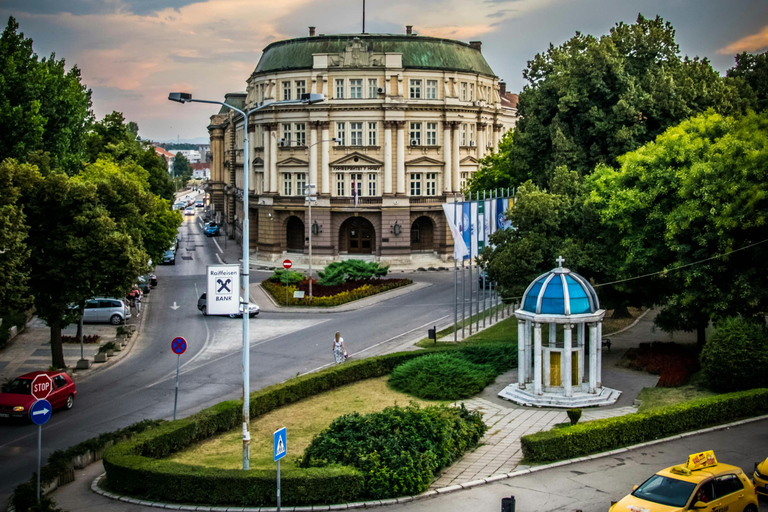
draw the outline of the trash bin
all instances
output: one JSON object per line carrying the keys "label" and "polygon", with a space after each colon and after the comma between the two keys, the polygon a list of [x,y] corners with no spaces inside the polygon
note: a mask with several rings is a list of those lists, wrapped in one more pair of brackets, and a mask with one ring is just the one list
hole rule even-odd
{"label": "trash bin", "polygon": [[507,498],[502,498],[501,503],[501,512],[515,512],[515,496],[511,496]]}
{"label": "trash bin", "polygon": [[431,329],[428,329],[428,338],[433,340],[436,344],[437,339],[436,330],[436,326]]}

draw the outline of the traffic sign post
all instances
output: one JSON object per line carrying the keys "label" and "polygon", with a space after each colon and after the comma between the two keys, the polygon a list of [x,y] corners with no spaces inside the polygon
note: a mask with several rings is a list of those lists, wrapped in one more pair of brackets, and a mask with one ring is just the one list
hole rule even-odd
{"label": "traffic sign post", "polygon": [[173,351],[177,356],[177,366],[176,373],[175,390],[174,405],[173,420],[177,419],[176,418],[177,404],[179,384],[180,358],[181,354],[185,352],[187,348],[187,344],[186,340],[182,337],[177,337],[173,339],[171,346]]}
{"label": "traffic sign post", "polygon": [[274,459],[277,463],[277,511],[280,512],[281,508],[281,492],[280,469],[280,460],[287,455],[287,429],[284,427],[274,432]]}
{"label": "traffic sign post", "polygon": [[288,270],[289,269],[292,267],[292,263],[291,260],[287,259],[283,261],[283,265],[284,269]]}
{"label": "traffic sign post", "polygon": [[[52,387],[50,384],[47,388],[48,391],[42,399],[38,399],[31,407],[29,412],[31,421],[38,425],[38,454],[37,477],[37,501],[40,502],[40,493],[41,481],[40,477],[41,465],[42,439],[42,426],[50,419],[52,411],[52,406],[45,398],[50,392]],[[33,382],[33,390],[35,389],[34,384],[37,380],[37,376]],[[52,384],[51,378],[45,375],[51,383]],[[38,388],[39,394],[43,393]],[[42,375],[38,375],[40,378]]]}
{"label": "traffic sign post", "polygon": [[46,374],[39,374],[32,380],[31,390],[32,396],[37,400],[44,400],[51,393],[52,389],[52,381],[51,377]]}

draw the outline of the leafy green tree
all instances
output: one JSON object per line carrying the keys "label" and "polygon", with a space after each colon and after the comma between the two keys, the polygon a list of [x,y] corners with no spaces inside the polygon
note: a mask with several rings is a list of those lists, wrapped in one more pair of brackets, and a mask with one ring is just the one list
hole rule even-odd
{"label": "leafy green tree", "polygon": [[665,271],[627,285],[646,290],[645,303],[663,308],[655,322],[664,330],[696,331],[699,345],[705,342],[705,330],[710,321],[741,315],[748,318],[761,315],[768,309],[768,281],[763,264],[768,255],[768,205],[768,113],[750,113],[737,119],[725,117],[710,111],[670,128],[653,142],[620,158],[618,171],[603,165],[588,179],[589,201],[599,214],[605,231],[616,237],[611,249],[618,264],[616,275],[624,279]]}
{"label": "leafy green tree", "polygon": [[735,56],[736,66],[727,71],[727,76],[735,82],[742,95],[747,102],[749,107],[756,110],[763,111],[768,110],[768,51],[761,54],[751,54],[744,52]]}
{"label": "leafy green tree", "polygon": [[77,174],[84,158],[83,143],[92,116],[91,109],[91,91],[82,84],[79,69],[75,66],[66,71],[64,60],[57,60],[54,55],[41,59],[32,51],[32,40],[18,32],[19,24],[11,16],[0,40],[0,127],[0,154],[4,158],[14,158],[22,162],[26,161],[30,153],[42,151],[49,153],[53,167],[64,169],[70,175]]}
{"label": "leafy green tree", "polygon": [[768,375],[764,370],[768,364],[768,333],[764,318],[746,319],[739,317],[725,319],[718,323],[716,330],[707,340],[700,356],[702,370],[707,386],[718,392],[731,392],[768,386]]}
{"label": "leafy green tree", "polygon": [[181,178],[184,185],[191,179],[193,172],[192,166],[189,161],[182,153],[178,152],[174,158],[173,167],[172,165],[173,172],[173,176],[176,177]]}
{"label": "leafy green tree", "polygon": [[471,190],[485,190],[500,187],[512,187],[529,180],[542,187],[548,183],[557,167],[565,166],[583,176],[591,173],[598,164],[616,165],[618,157],[643,145],[684,119],[713,107],[726,114],[735,108],[740,98],[734,88],[726,84],[706,60],[680,58],[673,27],[659,18],[647,19],[640,15],[634,25],[619,23],[608,34],[599,38],[579,33],[559,47],[552,46],[529,61],[523,75],[528,82],[519,96],[518,112],[520,118],[508,144],[501,146],[498,156],[489,157],[471,182]]}

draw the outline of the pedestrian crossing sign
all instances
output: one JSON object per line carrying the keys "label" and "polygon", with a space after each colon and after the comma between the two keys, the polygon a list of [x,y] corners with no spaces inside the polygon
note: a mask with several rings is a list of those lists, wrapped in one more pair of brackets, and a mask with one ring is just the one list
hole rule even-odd
{"label": "pedestrian crossing sign", "polygon": [[287,451],[287,429],[284,427],[274,432],[274,461],[278,461],[286,455]]}

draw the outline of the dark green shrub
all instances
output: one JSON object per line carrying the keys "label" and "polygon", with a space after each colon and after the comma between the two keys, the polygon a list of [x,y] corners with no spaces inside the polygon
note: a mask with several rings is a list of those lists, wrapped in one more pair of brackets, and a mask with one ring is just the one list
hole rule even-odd
{"label": "dark green shrub", "polygon": [[551,430],[522,437],[521,444],[525,460],[531,462],[549,462],[574,458],[675,435],[680,433],[768,413],[768,388],[746,391],[709,397],[682,404],[656,409],[646,413],[638,413],[612,418],[591,421],[562,429]]}
{"label": "dark green shrub", "polygon": [[299,272],[290,270],[282,269],[275,269],[273,275],[268,278],[268,281],[277,283],[281,283],[284,285],[295,285],[302,282],[305,279],[303,274]]}
{"label": "dark green shrub", "polygon": [[487,428],[482,422],[480,414],[467,411],[462,404],[461,409],[438,406],[423,408],[416,406],[388,408],[381,412],[364,415],[355,413],[336,418],[328,429],[317,436],[305,451],[300,463],[301,467],[325,467],[330,464],[339,464],[355,467],[365,477],[364,494],[366,498],[379,499],[420,493],[428,488],[436,472],[462,456],[465,451],[476,446]]}
{"label": "dark green shrub", "polygon": [[318,272],[319,279],[317,283],[326,286],[337,286],[343,284],[346,280],[346,270],[343,262],[333,262],[326,266],[324,270]]}
{"label": "dark green shrub", "polygon": [[704,382],[715,391],[728,392],[768,386],[768,374],[765,370],[768,365],[768,333],[764,321],[754,321],[739,317],[726,319],[720,323],[713,334],[707,341],[701,353],[700,358]]}
{"label": "dark green shrub", "polygon": [[453,353],[436,353],[403,364],[394,369],[390,377],[389,382],[392,387],[398,390],[420,398],[439,400],[452,400],[470,397],[478,393],[495,380],[496,372],[492,366],[473,363]]}
{"label": "dark green shrub", "polygon": [[567,415],[569,419],[571,425],[576,425],[581,417],[582,415],[582,409],[578,408],[574,408],[570,409],[567,409]]}
{"label": "dark green shrub", "polygon": [[319,278],[318,283],[325,286],[337,286],[342,284],[347,281],[372,280],[370,279],[385,277],[388,272],[389,266],[382,266],[376,262],[367,262],[363,260],[350,259],[342,261],[330,263],[323,271],[318,272]]}

